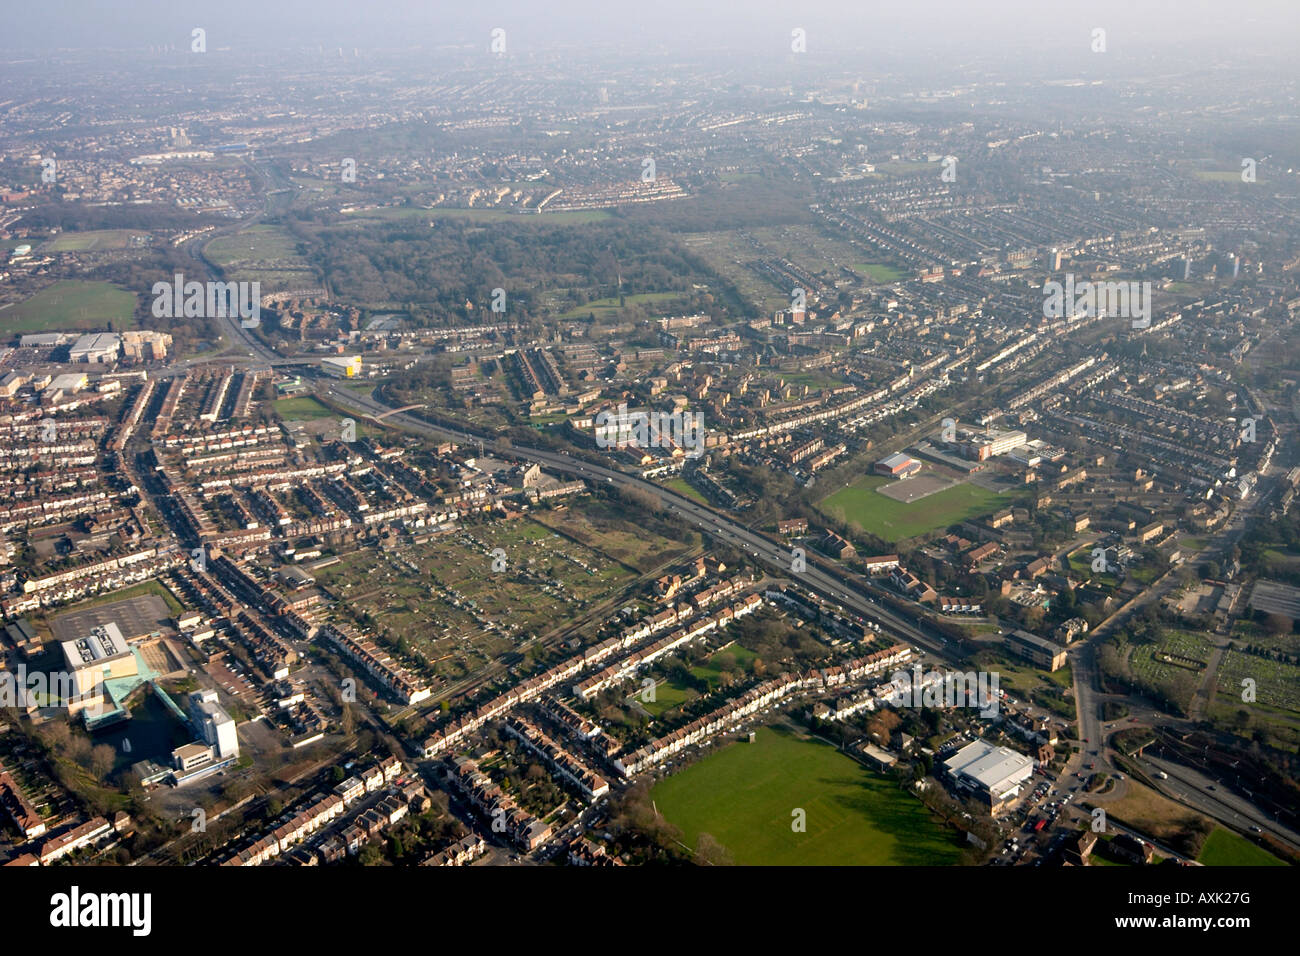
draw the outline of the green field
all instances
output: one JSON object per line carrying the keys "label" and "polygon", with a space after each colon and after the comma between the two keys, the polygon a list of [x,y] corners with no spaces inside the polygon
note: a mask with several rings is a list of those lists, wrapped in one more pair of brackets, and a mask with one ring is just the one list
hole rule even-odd
{"label": "green field", "polygon": [[852,267],[854,271],[864,274],[873,281],[879,283],[891,283],[903,278],[904,272],[891,266],[878,263],[859,263]]}
{"label": "green field", "polygon": [[902,503],[877,492],[879,488],[894,481],[882,476],[867,476],[823,499],[818,506],[821,510],[883,540],[893,542],[942,529],[961,521],[978,517],[1014,503],[1014,499],[967,482],[942,490],[911,503]]}
{"label": "green field", "polygon": [[53,253],[58,252],[96,251],[108,249],[123,249],[129,246],[133,237],[149,237],[149,232],[127,230],[97,230],[84,232],[65,232],[55,237],[40,251]]}
{"label": "green field", "polygon": [[1207,838],[1196,861],[1208,866],[1287,866],[1285,862],[1252,843],[1243,837],[1222,827],[1218,827]]}
{"label": "green field", "polygon": [[342,417],[313,397],[309,396],[299,396],[291,398],[279,399],[274,402],[274,409],[281,418],[287,420],[309,420],[332,417]]}
{"label": "green field", "polygon": [[[582,318],[594,313],[598,318],[605,318],[615,314],[622,309],[617,298],[611,297],[592,301],[581,306],[570,309],[556,316],[561,319]],[[624,305],[663,303],[684,298],[685,294],[676,292],[664,292],[660,293],[646,293],[624,296]]]}
{"label": "green field", "polygon": [[[711,691],[721,685],[723,659],[730,657],[733,661],[727,662],[731,671],[741,671],[748,662],[759,656],[753,651],[733,642],[709,656],[707,661],[689,669],[694,678],[707,682]],[[645,710],[655,717],[699,694],[696,690],[672,679],[657,684],[654,701],[641,703]],[[639,689],[634,696],[640,695]]]}
{"label": "green field", "polygon": [[682,704],[692,697],[697,695],[693,691],[670,680],[665,680],[655,686],[655,699],[651,701],[641,701],[639,688],[633,696],[641,703],[642,708],[656,718],[666,711]]}
{"label": "green field", "polygon": [[137,302],[137,296],[108,282],[71,280],[60,280],[27,300],[0,311],[0,332],[14,333],[87,329],[107,329],[109,322],[118,331],[135,327],[134,314]]}
{"label": "green field", "polygon": [[[918,800],[897,788],[893,781],[873,773],[827,744],[798,738],[787,732],[765,728],[757,731],[756,743],[735,743],[657,784],[650,793],[660,813],[684,832],[684,842],[693,847],[700,832],[708,832],[727,848],[737,865],[948,865],[958,863],[959,847]],[[797,808],[806,811],[806,833],[792,831],[793,812]]]}
{"label": "green field", "polygon": [[267,265],[271,263],[284,263],[290,259],[295,264],[303,264],[297,250],[298,242],[290,233],[276,226],[258,225],[236,234],[214,238],[206,246],[204,252],[212,261],[227,269],[240,265]]}
{"label": "green field", "polygon": [[682,477],[678,476],[662,482],[665,487],[702,505],[708,506],[708,500]]}
{"label": "green field", "polygon": [[321,283],[309,262],[298,253],[298,240],[286,230],[275,226],[257,225],[236,234],[214,238],[205,247],[204,254],[224,269],[230,281],[258,281],[263,293],[319,287]]}

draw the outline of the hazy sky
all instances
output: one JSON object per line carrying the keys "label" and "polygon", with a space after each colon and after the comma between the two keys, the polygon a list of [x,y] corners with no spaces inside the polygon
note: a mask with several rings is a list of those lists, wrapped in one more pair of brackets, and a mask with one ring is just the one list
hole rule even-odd
{"label": "hazy sky", "polygon": [[193,26],[206,28],[210,48],[337,45],[373,48],[428,47],[486,42],[492,27],[505,27],[512,52],[524,55],[539,49],[604,49],[665,51],[788,51],[791,28],[806,29],[808,52],[873,55],[947,48],[1009,56],[1079,48],[1094,26],[1106,28],[1111,52],[1139,57],[1150,47],[1183,49],[1190,61],[1217,55],[1291,51],[1300,47],[1300,0],[913,0],[798,0],[526,0],[221,0],[217,3],[188,0],[45,0],[6,11],[0,45],[8,60],[58,48],[140,49],[163,44],[186,46]]}

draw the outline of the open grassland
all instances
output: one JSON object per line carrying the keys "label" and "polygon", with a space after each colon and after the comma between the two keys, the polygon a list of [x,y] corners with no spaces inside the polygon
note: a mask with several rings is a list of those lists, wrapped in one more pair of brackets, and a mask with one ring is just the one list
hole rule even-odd
{"label": "open grassland", "polygon": [[856,264],[852,267],[855,271],[867,276],[871,281],[878,283],[892,283],[904,277],[904,271],[885,264],[868,262]]}
{"label": "open grassland", "polygon": [[137,303],[136,295],[105,281],[60,280],[25,301],[0,310],[0,332],[13,334],[44,331],[105,330],[111,322],[114,329],[119,331],[135,327],[134,314]]}
{"label": "open grassland", "polygon": [[[650,793],[663,817],[683,830],[685,843],[693,847],[700,833],[707,832],[727,848],[736,863],[744,865],[949,865],[958,862],[959,846],[920,803],[887,778],[873,773],[828,745],[774,729],[758,729],[755,743],[734,743],[658,783]],[[794,810],[806,812],[806,832],[793,832]]]}
{"label": "open grassland", "polygon": [[149,237],[149,232],[130,230],[95,230],[83,232],[64,232],[53,238],[40,251],[50,253],[68,252],[97,251],[128,248],[134,241],[141,242]]}
{"label": "open grassland", "polygon": [[1144,834],[1159,843],[1167,845],[1181,834],[1194,829],[1206,819],[1199,813],[1171,800],[1154,790],[1131,778],[1127,782],[1126,795],[1119,800],[1105,805],[1107,815],[1115,820]]}
{"label": "open grassland", "polygon": [[824,512],[884,540],[892,542],[940,530],[956,523],[982,516],[1015,503],[1015,499],[967,482],[940,491],[910,503],[902,503],[877,492],[879,488],[889,485],[894,480],[880,476],[866,476],[823,499],[818,506]]}
{"label": "open grassland", "polygon": [[623,296],[623,306],[616,297],[611,297],[593,300],[583,305],[572,308],[557,315],[556,318],[563,319],[585,318],[593,314],[598,319],[610,318],[618,314],[624,307],[638,304],[664,307],[686,297],[680,292],[657,292]]}
{"label": "open grassland", "polygon": [[269,266],[275,264],[305,265],[298,252],[298,244],[291,234],[277,226],[257,225],[235,234],[215,238],[208,243],[204,251],[206,256],[215,263],[227,269],[240,266]]}
{"label": "open grassland", "polygon": [[1197,857],[1197,861],[1207,866],[1287,866],[1285,862],[1252,843],[1240,835],[1219,826],[1210,834]]}
{"label": "open grassland", "polygon": [[337,413],[333,411],[314,397],[308,396],[297,396],[274,400],[273,406],[276,414],[286,421],[295,420],[299,421],[333,417],[338,417]]}

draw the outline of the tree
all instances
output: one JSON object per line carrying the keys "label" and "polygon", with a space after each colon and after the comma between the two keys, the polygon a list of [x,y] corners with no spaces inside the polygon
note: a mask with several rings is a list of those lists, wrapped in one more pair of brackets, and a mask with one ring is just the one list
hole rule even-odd
{"label": "tree", "polygon": [[1294,622],[1290,617],[1277,613],[1270,613],[1267,617],[1265,624],[1267,632],[1272,636],[1276,637],[1290,634],[1294,627]]}
{"label": "tree", "polygon": [[697,865],[706,866],[727,866],[734,865],[734,861],[729,851],[710,834],[702,831],[697,838],[694,854],[694,858]]}
{"label": "tree", "polygon": [[90,767],[97,777],[102,779],[106,778],[113,767],[116,755],[113,747],[106,744],[101,744],[93,747],[90,756]]}

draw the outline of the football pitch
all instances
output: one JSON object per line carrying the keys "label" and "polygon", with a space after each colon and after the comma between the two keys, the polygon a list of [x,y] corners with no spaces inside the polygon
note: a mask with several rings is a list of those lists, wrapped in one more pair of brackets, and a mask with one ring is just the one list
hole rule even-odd
{"label": "football pitch", "polygon": [[[759,728],[754,743],[734,743],[655,785],[650,794],[661,814],[684,832],[683,841],[693,848],[700,832],[707,832],[726,847],[735,863],[743,865],[947,865],[959,862],[960,846],[914,797],[899,790],[894,780],[874,773],[827,744],[799,738],[784,730]],[[794,832],[795,809],[805,810],[806,832]]]}
{"label": "football pitch", "polygon": [[903,503],[878,492],[879,488],[895,480],[879,476],[867,476],[833,493],[819,503],[821,510],[885,541],[893,542],[943,529],[955,523],[988,514],[1000,508],[1010,506],[1018,500],[1010,495],[1003,495],[969,482],[963,482],[910,503]]}

